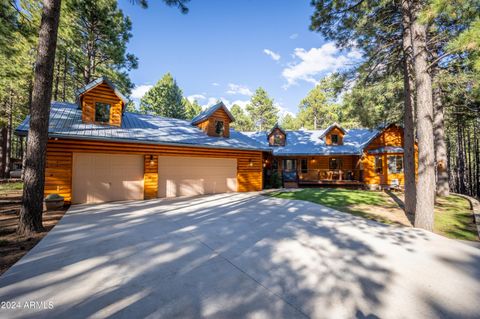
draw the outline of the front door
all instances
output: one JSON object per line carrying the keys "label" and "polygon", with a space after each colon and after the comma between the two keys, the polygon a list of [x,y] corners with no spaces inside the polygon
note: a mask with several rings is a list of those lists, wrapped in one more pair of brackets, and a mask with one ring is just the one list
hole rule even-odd
{"label": "front door", "polygon": [[297,160],[295,159],[285,159],[283,162],[283,170],[288,171],[296,171],[297,165]]}

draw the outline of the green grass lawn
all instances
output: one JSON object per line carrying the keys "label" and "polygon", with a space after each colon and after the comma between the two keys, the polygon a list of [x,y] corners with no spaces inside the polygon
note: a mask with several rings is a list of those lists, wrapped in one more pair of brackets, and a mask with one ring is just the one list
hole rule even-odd
{"label": "green grass lawn", "polygon": [[[399,204],[403,199],[403,195],[399,193],[391,195],[384,192],[374,191],[320,188],[312,188],[295,191],[281,191],[272,193],[269,195],[280,198],[291,199],[304,200],[320,204],[341,211],[349,213],[369,219],[389,224],[409,224],[408,219]],[[442,235],[450,238],[468,240],[478,240],[476,230],[473,219],[473,215],[467,200],[461,197],[455,195],[451,195],[445,198],[438,199],[435,209],[435,232]]]}
{"label": "green grass lawn", "polygon": [[21,182],[13,182],[11,183],[1,183],[0,186],[0,194],[5,194],[9,192],[14,191],[22,190],[23,188],[23,183]]}

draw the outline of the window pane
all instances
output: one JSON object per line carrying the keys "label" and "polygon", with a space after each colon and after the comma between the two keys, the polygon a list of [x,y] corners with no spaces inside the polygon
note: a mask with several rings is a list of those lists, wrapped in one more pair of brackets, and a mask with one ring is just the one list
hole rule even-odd
{"label": "window pane", "polygon": [[217,135],[223,135],[224,131],[224,122],[222,121],[216,121],[215,124],[215,130]]}
{"label": "window pane", "polygon": [[334,134],[331,135],[331,140],[332,144],[338,144],[338,135]]}
{"label": "window pane", "polygon": [[396,163],[397,172],[403,172],[403,157],[401,156],[397,156]]}
{"label": "window pane", "polygon": [[110,114],[110,104],[103,103],[99,102],[96,102],[95,107],[95,121],[98,122],[107,123],[109,122]]}
{"label": "window pane", "polygon": [[375,159],[375,172],[378,174],[383,174],[383,162],[381,157],[380,156],[376,156]]}

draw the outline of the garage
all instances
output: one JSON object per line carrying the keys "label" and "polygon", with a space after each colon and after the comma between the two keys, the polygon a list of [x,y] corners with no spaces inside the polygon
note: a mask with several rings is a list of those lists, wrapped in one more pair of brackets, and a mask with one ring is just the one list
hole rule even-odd
{"label": "garage", "polygon": [[73,153],[72,200],[73,203],[97,203],[124,200],[143,200],[144,196],[144,186],[143,182],[144,168],[144,159],[142,155],[128,155],[85,153]]}
{"label": "garage", "polygon": [[158,178],[159,182],[158,197],[196,196],[194,195],[222,193],[237,191],[237,159],[216,158],[174,157],[159,157],[158,162]]}

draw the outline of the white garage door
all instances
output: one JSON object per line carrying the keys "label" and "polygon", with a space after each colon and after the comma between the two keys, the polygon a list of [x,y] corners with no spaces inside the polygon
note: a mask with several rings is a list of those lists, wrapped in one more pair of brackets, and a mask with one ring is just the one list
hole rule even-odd
{"label": "white garage door", "polygon": [[142,200],[144,197],[144,186],[143,182],[144,168],[144,158],[140,155],[92,154],[94,153],[73,153],[73,178],[72,182],[73,190],[73,203],[96,203],[123,200]]}
{"label": "white garage door", "polygon": [[158,178],[159,182],[158,197],[165,197],[188,196],[229,192],[235,192],[237,189],[237,181],[236,177],[237,169],[237,163],[236,159],[202,158],[178,157],[159,157],[158,164],[159,170],[159,174]]}

